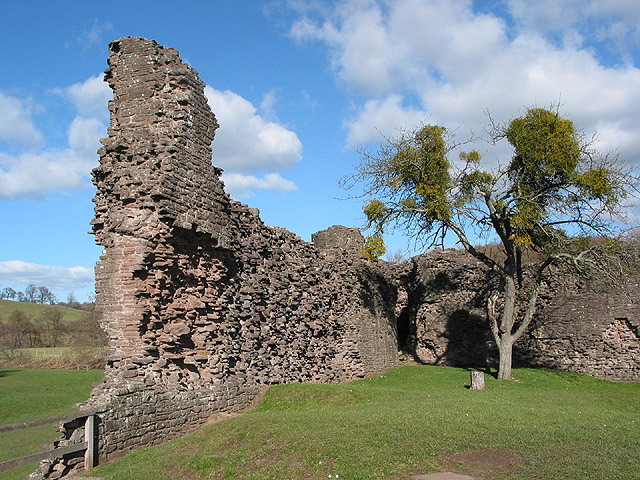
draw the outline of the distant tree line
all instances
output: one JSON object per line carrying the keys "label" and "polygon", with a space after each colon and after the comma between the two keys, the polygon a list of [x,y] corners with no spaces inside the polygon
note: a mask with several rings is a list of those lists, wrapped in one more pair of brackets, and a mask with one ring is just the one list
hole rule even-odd
{"label": "distant tree line", "polygon": [[17,291],[10,287],[3,288],[0,292],[0,299],[15,300],[21,302],[56,305],[57,300],[54,294],[45,286],[37,286],[34,284],[28,284],[23,292]]}
{"label": "distant tree line", "polygon": [[37,286],[34,284],[28,284],[24,291],[17,291],[11,287],[7,287],[0,289],[0,299],[10,300],[29,303],[48,305],[57,305],[89,311],[93,311],[94,307],[94,299],[90,298],[88,302],[80,303],[76,298],[73,292],[68,293],[66,301],[58,301],[55,295],[45,286]]}

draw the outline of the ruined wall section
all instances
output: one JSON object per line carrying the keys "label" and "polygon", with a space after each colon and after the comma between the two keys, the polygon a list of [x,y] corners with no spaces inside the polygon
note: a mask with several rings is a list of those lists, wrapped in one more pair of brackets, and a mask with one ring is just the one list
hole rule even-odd
{"label": "ruined wall section", "polygon": [[412,354],[417,361],[428,364],[484,367],[492,362],[493,353],[492,348],[493,342],[486,318],[486,301],[487,289],[491,286],[486,267],[473,257],[459,250],[436,250],[410,259],[411,271],[406,277],[409,298],[407,310],[403,316],[404,327],[406,334],[401,336],[404,350]]}
{"label": "ruined wall section", "polygon": [[[245,407],[263,384],[306,381],[338,382],[379,372],[397,364],[394,315],[385,305],[395,303],[396,287],[375,264],[370,264],[349,249],[321,250],[284,229],[266,226],[253,210],[225,195],[219,169],[211,166],[211,142],[218,126],[204,95],[204,85],[192,68],[182,63],[176,51],[141,38],[125,38],[112,42],[106,78],[114,92],[108,138],[103,140],[100,166],[94,170],[96,217],[92,223],[97,242],[105,247],[96,269],[97,308],[101,311],[111,350],[103,383],[95,389],[86,406],[100,411],[100,454],[103,458],[121,454],[133,448],[163,441],[201,425],[211,413]],[[364,242],[358,230],[352,231],[353,244]]]}
{"label": "ruined wall section", "polygon": [[354,258],[362,258],[365,245],[365,241],[358,229],[351,228],[338,225],[334,225],[325,230],[312,234],[312,241],[315,246],[326,253],[335,252],[338,254],[345,253]]}
{"label": "ruined wall section", "polygon": [[[514,346],[514,366],[525,367],[536,366],[584,373],[600,378],[619,381],[640,381],[640,318],[638,278],[630,278],[626,285],[590,284],[568,274],[553,270],[550,274],[540,297],[537,316],[529,330]],[[412,270],[404,278],[409,296],[407,311],[397,319],[401,348],[414,356],[418,361],[430,364],[483,367],[497,365],[497,350],[490,332],[486,315],[486,289],[495,286],[486,267],[465,251],[449,249],[433,251],[411,259]]]}
{"label": "ruined wall section", "polygon": [[115,93],[110,105],[111,124],[108,130],[109,137],[102,140],[101,165],[92,172],[96,186],[96,216],[92,223],[97,242],[106,248],[96,271],[96,286],[98,307],[104,315],[105,328],[111,339],[113,366],[119,369],[121,361],[139,356],[148,350],[140,335],[138,321],[143,317],[148,324],[153,316],[151,302],[140,302],[140,297],[146,286],[150,264],[156,256],[161,260],[172,252],[158,251],[158,245],[172,239],[172,227],[190,229],[197,218],[200,229],[210,234],[213,245],[223,241],[227,225],[225,216],[212,214],[218,210],[225,210],[222,185],[206,160],[211,157],[211,144],[217,124],[203,96],[204,86],[193,69],[181,63],[176,50],[162,48],[153,42],[130,38],[113,42],[110,46],[109,68],[104,76]]}
{"label": "ruined wall section", "polygon": [[329,285],[341,285],[339,289],[352,306],[341,314],[346,329],[338,347],[339,362],[357,367],[348,373],[351,378],[365,376],[372,372],[381,372],[398,362],[397,325],[397,312],[394,307],[402,286],[398,273],[398,267],[382,261],[371,262],[363,261],[364,238],[358,229],[336,225],[312,234],[312,242],[321,252],[323,262],[331,273],[324,281]]}
{"label": "ruined wall section", "polygon": [[589,283],[567,274],[558,274],[554,276],[552,291],[547,294],[540,312],[527,333],[513,349],[520,364],[586,373],[599,378],[620,381],[640,381],[640,316],[638,278],[630,278],[625,282],[613,287],[607,284]]}

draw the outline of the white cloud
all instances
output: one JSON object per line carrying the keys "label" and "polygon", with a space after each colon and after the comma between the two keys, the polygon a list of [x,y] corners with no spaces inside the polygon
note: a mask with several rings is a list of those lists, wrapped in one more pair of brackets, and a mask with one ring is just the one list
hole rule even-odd
{"label": "white cloud", "polygon": [[42,197],[45,192],[59,190],[85,188],[89,186],[88,174],[97,162],[97,157],[92,158],[72,149],[67,149],[38,153],[23,153],[16,156],[0,153],[0,198],[11,198],[23,196],[37,199]]}
{"label": "white cloud", "polygon": [[0,92],[0,139],[12,145],[23,147],[32,148],[38,147],[42,144],[43,138],[41,132],[37,129],[32,120],[33,106],[30,100],[24,100],[11,96],[5,95]]}
{"label": "white cloud", "polygon": [[[44,193],[50,191],[86,188],[90,186],[89,175],[92,168],[98,165],[97,151],[100,146],[99,139],[106,136],[107,104],[112,92],[99,75],[62,89],[55,90],[73,104],[79,113],[67,128],[68,148],[59,148],[31,149],[17,153],[0,152],[0,198],[13,198],[23,196],[34,198],[42,198]],[[3,132],[15,139],[23,139],[24,144],[35,145],[42,142],[42,135],[35,128],[30,120],[30,109],[27,102],[23,102],[0,95],[0,138],[3,138]]]}
{"label": "white cloud", "polygon": [[[298,189],[295,183],[284,178],[275,171],[292,166],[302,158],[302,145],[296,134],[276,121],[275,108],[277,100],[275,89],[264,95],[260,107],[261,115],[253,104],[239,95],[228,90],[220,91],[207,85],[205,93],[220,125],[213,143],[213,164],[224,169],[223,179],[226,191],[236,198],[245,198],[252,195],[257,190],[293,191]],[[256,172],[268,172],[260,177],[255,175]]]}
{"label": "white cloud", "polygon": [[110,22],[102,22],[98,19],[95,19],[91,28],[84,31],[77,39],[83,51],[87,50],[92,46],[98,46],[101,48],[107,43],[104,39],[104,34],[114,29]]}
{"label": "white cloud", "polygon": [[392,138],[398,136],[399,131],[404,128],[410,128],[424,122],[427,116],[426,112],[416,108],[403,106],[401,98],[397,95],[392,95],[384,99],[375,99],[367,101],[357,114],[357,118],[348,120],[346,124],[348,130],[347,143],[348,148],[356,148],[371,141],[378,142],[383,140],[382,135],[387,138]]}
{"label": "white cloud", "polygon": [[[622,37],[638,30],[640,13],[631,13],[632,2],[620,0],[612,3],[589,0],[530,2],[515,0],[508,2],[508,9],[516,20],[515,28],[505,17],[473,11],[471,1],[437,0],[399,0],[389,2],[372,1],[340,2],[331,14],[306,11],[289,32],[297,40],[321,41],[328,48],[336,76],[352,91],[360,94],[354,100],[356,114],[346,120],[347,146],[352,148],[370,140],[374,126],[388,135],[389,130],[398,127],[413,128],[421,122],[433,122],[457,129],[459,137],[472,130],[478,132],[487,121],[485,111],[490,111],[496,121],[505,122],[532,106],[548,107],[555,102],[561,101],[561,111],[588,133],[601,128],[601,145],[619,146],[623,157],[632,160],[640,158],[640,127],[637,111],[640,100],[640,69],[629,63],[615,67],[619,62],[603,62],[612,45],[608,43],[599,52],[593,39],[600,30],[607,40],[612,36],[612,23],[603,23],[602,18],[621,23],[615,27]],[[562,12],[556,11],[558,3],[562,3]]]}
{"label": "white cloud", "polygon": [[275,112],[275,108],[277,103],[276,89],[272,89],[263,96],[260,106],[261,115],[267,120],[277,121],[277,116]]}
{"label": "white cloud", "polygon": [[0,280],[4,280],[12,284],[22,283],[27,284],[43,285],[53,290],[68,290],[84,288],[93,284],[94,280],[94,274],[93,269],[78,266],[69,268],[56,266],[50,266],[42,265],[15,260],[0,262]]}
{"label": "white cloud", "polygon": [[245,175],[238,173],[225,173],[221,176],[225,186],[225,191],[235,198],[244,198],[252,196],[253,191],[260,190],[294,191],[298,189],[295,183],[289,180],[282,178],[278,173],[269,173],[260,178],[253,175]]}
{"label": "white cloud", "polygon": [[325,31],[329,36],[330,41],[342,45],[333,61],[343,81],[373,92],[386,92],[393,81],[392,75],[393,55],[393,44],[384,25],[381,13],[378,8],[366,8],[361,10],[355,9],[347,13],[344,18],[344,22],[340,31],[325,25]]}
{"label": "white cloud", "polygon": [[595,35],[601,40],[605,38],[618,39],[625,37],[638,39],[638,31],[640,24],[640,11],[636,0],[564,0],[560,3],[556,0],[540,0],[533,2],[526,0],[508,0],[506,4],[509,12],[522,29],[536,32],[542,35],[553,33],[560,34],[564,36],[573,35],[581,30],[584,34]]}
{"label": "white cloud", "polygon": [[112,91],[108,85],[103,79],[103,75],[98,75],[79,83],[74,84],[62,90],[63,94],[72,102],[78,111],[78,114],[86,118],[94,118],[107,121],[109,113],[107,107],[107,103],[112,97]]}
{"label": "white cloud", "polygon": [[526,30],[534,30],[540,32],[560,32],[569,30],[578,19],[580,14],[579,9],[584,9],[586,2],[579,0],[563,0],[561,3],[556,0],[538,0],[535,2],[524,0],[510,0],[506,3],[510,13],[517,22]]}
{"label": "white cloud", "polygon": [[483,57],[497,48],[506,40],[501,29],[502,21],[487,15],[472,15],[464,2],[403,0],[391,3],[386,7],[377,2],[343,2],[333,17],[314,22],[308,17],[304,17],[294,24],[290,33],[297,40],[307,39],[324,41],[329,48],[333,66],[336,70],[338,77],[359,93],[381,96],[397,93],[397,89],[405,87],[413,88],[420,83],[423,88],[442,81],[442,76],[457,73],[461,64],[470,75]]}
{"label": "white cloud", "polygon": [[302,145],[296,134],[277,123],[265,120],[257,111],[253,104],[236,93],[229,91],[219,91],[207,85],[205,92],[210,105],[218,120],[220,127],[216,132],[215,140],[213,144],[213,163],[226,171],[236,173],[250,173],[260,170],[274,170],[291,166],[301,159]]}
{"label": "white cloud", "polygon": [[568,47],[591,49],[600,59],[610,65],[637,65],[640,60],[637,49],[640,45],[640,11],[637,0],[567,0],[560,2],[553,0],[542,0],[534,2],[523,0],[508,0],[507,7],[520,31],[533,32],[554,43]]}
{"label": "white cloud", "polygon": [[106,126],[102,121],[96,118],[87,118],[80,116],[74,118],[68,129],[68,141],[71,149],[87,157],[95,156],[101,145],[99,141],[100,138],[106,136]]}
{"label": "white cloud", "polygon": [[309,40],[320,40],[326,42],[331,51],[331,62],[338,75],[347,85],[364,89],[369,92],[382,93],[388,90],[392,82],[390,65],[393,63],[392,46],[387,38],[380,9],[373,4],[358,8],[364,3],[346,4],[337,13],[336,23],[330,20],[315,22],[305,15],[293,24],[290,32],[291,36],[298,41]]}

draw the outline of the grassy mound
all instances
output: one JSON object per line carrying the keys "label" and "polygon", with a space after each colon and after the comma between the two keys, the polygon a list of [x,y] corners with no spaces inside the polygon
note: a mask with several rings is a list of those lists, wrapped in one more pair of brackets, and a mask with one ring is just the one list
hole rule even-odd
{"label": "grassy mound", "polygon": [[20,310],[31,317],[36,317],[48,310],[58,310],[63,313],[65,323],[71,323],[80,320],[86,313],[85,311],[73,308],[56,305],[47,305],[0,299],[0,318],[5,322],[15,310]]}

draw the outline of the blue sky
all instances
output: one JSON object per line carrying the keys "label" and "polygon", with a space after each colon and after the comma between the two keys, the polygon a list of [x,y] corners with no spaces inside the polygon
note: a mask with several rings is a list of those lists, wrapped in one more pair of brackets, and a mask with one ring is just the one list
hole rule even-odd
{"label": "blue sky", "polygon": [[[400,128],[412,128],[424,122],[446,125],[462,140],[487,124],[486,111],[503,123],[531,107],[560,103],[562,113],[588,134],[599,133],[595,144],[602,150],[618,150],[624,160],[637,165],[640,151],[640,11],[635,0],[509,0],[499,1],[431,0],[359,1],[246,0],[192,1],[6,1],[0,18],[0,286],[22,290],[27,283],[48,286],[63,301],[71,290],[83,302],[93,291],[93,268],[102,250],[87,233],[93,215],[91,169],[98,165],[98,139],[107,135],[109,90],[102,80],[109,41],[126,36],[142,36],[178,50],[207,84],[206,94],[221,126],[213,144],[213,163],[226,169],[223,179],[231,196],[259,209],[264,223],[285,227],[307,240],[316,232],[337,223],[358,228],[364,223],[359,201],[338,200],[346,195],[336,184],[358,162],[358,149],[380,142],[380,133],[393,137]],[[488,163],[509,159],[507,146],[477,145]],[[397,234],[385,238],[392,253],[412,246],[407,239]]]}

